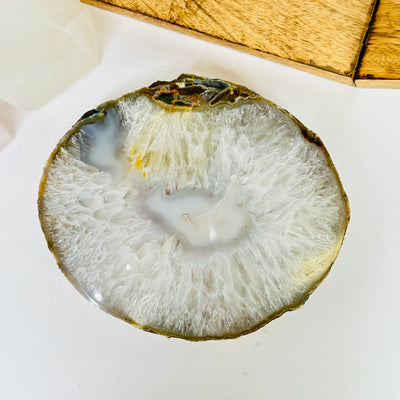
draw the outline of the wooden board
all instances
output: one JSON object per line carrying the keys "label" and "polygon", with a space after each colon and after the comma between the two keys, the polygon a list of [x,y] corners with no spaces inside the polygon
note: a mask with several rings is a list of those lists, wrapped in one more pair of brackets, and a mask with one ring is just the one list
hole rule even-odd
{"label": "wooden board", "polygon": [[[368,55],[366,44],[373,40],[373,30],[371,24],[377,21],[380,13],[376,12],[377,0],[371,0],[242,0],[80,0],[86,3],[97,6],[180,32],[247,52],[331,79],[353,85],[357,76],[357,84],[362,78],[360,86],[367,86],[371,80],[368,72],[363,78],[358,73],[360,58],[363,54]],[[383,4],[390,2],[399,4],[400,0],[381,0]],[[396,85],[396,78],[391,80],[391,85]]]}
{"label": "wooden board", "polygon": [[380,2],[371,26],[371,31],[368,39],[366,48],[360,63],[356,76],[356,86],[363,87],[369,87],[400,88],[400,0],[380,0]]}

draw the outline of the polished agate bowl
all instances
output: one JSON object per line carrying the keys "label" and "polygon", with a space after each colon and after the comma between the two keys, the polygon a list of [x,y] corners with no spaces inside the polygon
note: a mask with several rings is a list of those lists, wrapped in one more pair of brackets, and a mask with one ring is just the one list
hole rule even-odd
{"label": "polished agate bowl", "polygon": [[40,221],[49,246],[64,274],[81,293],[105,311],[147,331],[193,340],[232,338],[254,331],[285,312],[301,306],[327,274],[338,254],[349,219],[348,201],[334,166],[321,140],[288,113],[247,88],[229,82],[190,75],[183,75],[171,82],[160,82],[108,102],[86,113],[61,140],[50,157],[43,174],[38,201]]}

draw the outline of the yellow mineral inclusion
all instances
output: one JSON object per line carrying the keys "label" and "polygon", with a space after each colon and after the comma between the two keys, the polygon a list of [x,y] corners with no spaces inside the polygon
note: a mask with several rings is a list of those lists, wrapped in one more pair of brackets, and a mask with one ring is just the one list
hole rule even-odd
{"label": "yellow mineral inclusion", "polygon": [[137,157],[135,164],[133,165],[134,169],[135,167],[140,169],[142,172],[144,177],[148,176],[147,175],[143,168],[142,160],[141,157]]}
{"label": "yellow mineral inclusion", "polygon": [[131,161],[133,161],[132,158],[135,157],[135,161],[132,167],[133,168],[137,168],[141,170],[144,177],[147,177],[147,175],[145,171],[144,170],[143,161],[142,163],[143,158],[139,155],[137,154],[138,152],[137,150],[133,145],[129,150],[133,157],[129,157]]}

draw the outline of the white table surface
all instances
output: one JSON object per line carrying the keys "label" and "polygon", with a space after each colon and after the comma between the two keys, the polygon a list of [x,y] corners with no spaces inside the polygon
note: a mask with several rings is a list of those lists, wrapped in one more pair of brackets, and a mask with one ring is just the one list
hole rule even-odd
{"label": "white table surface", "polygon": [[[97,9],[93,10],[102,56],[101,64],[41,109],[33,112],[21,112],[0,101],[0,113],[15,130],[15,139],[0,154],[0,399],[38,399],[43,400],[102,399],[308,399],[350,400],[400,399],[400,263],[399,259],[400,219],[399,203],[400,193],[400,90],[358,89],[324,79],[261,59]],[[61,137],[84,112],[107,100],[150,84],[157,79],[170,80],[183,72],[221,78],[245,85],[288,110],[322,138],[334,161],[350,200],[352,217],[342,250],[329,276],[300,310],[288,313],[256,332],[238,339],[218,342],[193,343],[143,332],[93,307],[76,291],[59,270],[47,247],[38,222],[36,203],[39,182],[46,159]]]}

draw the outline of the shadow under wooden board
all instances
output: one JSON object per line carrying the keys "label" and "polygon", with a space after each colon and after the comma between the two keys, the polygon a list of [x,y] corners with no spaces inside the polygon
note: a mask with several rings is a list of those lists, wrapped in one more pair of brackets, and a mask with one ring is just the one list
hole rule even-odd
{"label": "shadow under wooden board", "polygon": [[80,0],[83,2],[206,40],[227,46],[347,84],[363,87],[385,87],[400,88],[400,0],[277,0]]}

